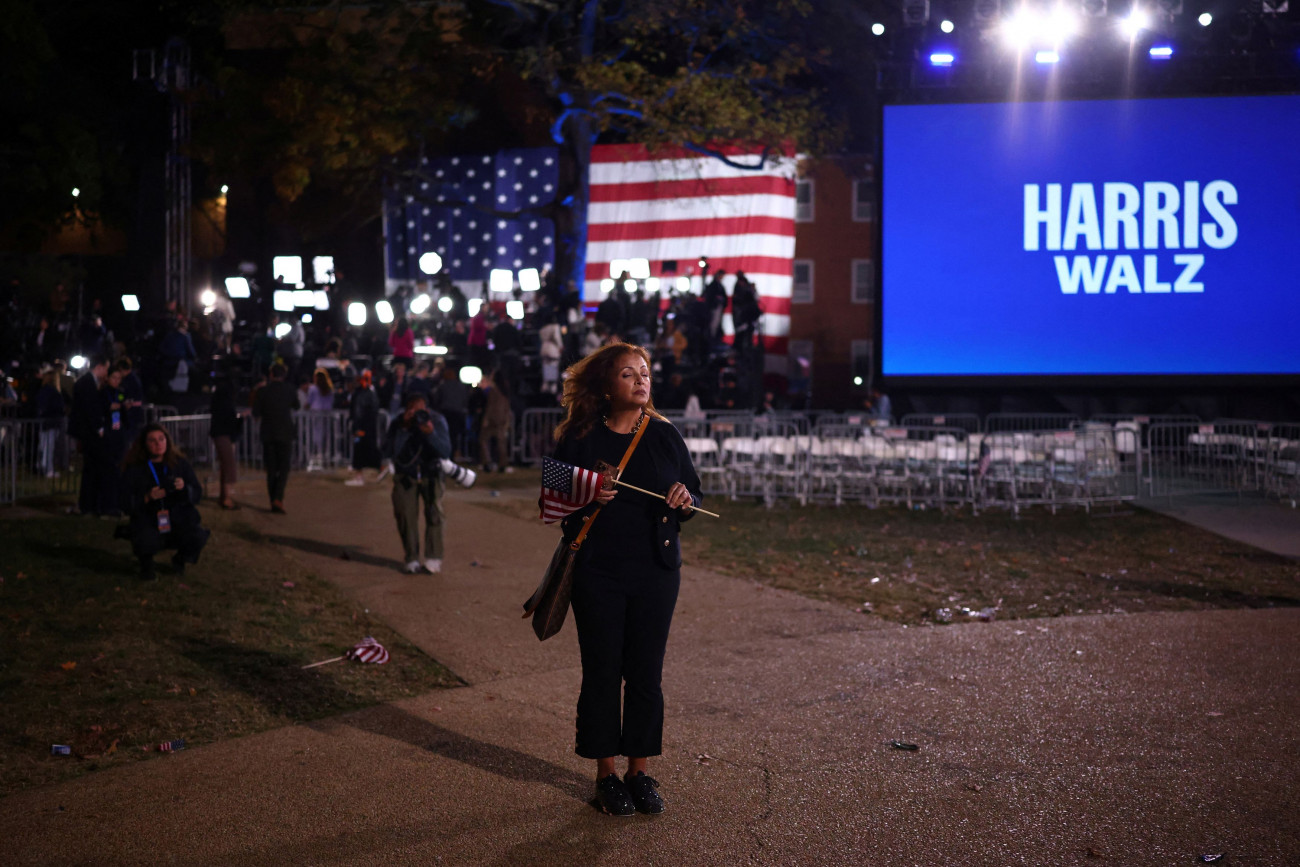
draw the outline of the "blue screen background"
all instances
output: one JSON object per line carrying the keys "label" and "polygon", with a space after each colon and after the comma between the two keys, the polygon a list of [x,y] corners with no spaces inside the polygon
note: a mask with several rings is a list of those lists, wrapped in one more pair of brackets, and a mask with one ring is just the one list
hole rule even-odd
{"label": "blue screen background", "polygon": [[[888,376],[1191,374],[1300,374],[1300,96],[907,106],[884,108],[882,228],[882,372]],[[1102,183],[1167,181],[1180,188],[1188,181],[1229,180],[1238,190],[1238,204],[1227,208],[1238,224],[1238,241],[1228,249],[1087,251],[1023,250],[1023,185],[1054,183],[1063,184],[1063,216],[1071,182],[1093,182],[1100,211]],[[1159,280],[1171,283],[1182,269],[1172,263],[1176,253],[1205,254],[1205,265],[1193,280],[1204,284],[1204,294],[1062,294],[1053,261],[1054,255],[1131,255],[1141,278],[1144,254],[1160,256]],[[1201,222],[1214,222],[1202,207]]]}

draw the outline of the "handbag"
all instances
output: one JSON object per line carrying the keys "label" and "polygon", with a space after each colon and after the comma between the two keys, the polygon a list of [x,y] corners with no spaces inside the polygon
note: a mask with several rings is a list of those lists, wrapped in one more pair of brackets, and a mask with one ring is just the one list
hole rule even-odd
{"label": "handbag", "polygon": [[[598,507],[593,513],[585,518],[582,529],[572,541],[560,540],[541,581],[531,597],[524,604],[524,617],[532,616],[532,627],[539,640],[543,641],[559,632],[565,621],[570,606],[574,570],[578,553],[601,507]],[[622,472],[636,448],[648,424],[643,423],[625,452],[617,468],[618,475]]]}

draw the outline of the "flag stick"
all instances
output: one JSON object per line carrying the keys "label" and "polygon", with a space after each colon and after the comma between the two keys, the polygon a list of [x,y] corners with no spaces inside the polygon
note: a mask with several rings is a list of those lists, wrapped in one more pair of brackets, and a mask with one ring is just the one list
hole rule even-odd
{"label": "flag stick", "polygon": [[306,665],[301,667],[303,669],[308,669],[339,661],[346,659],[346,655],[333,658]]}
{"label": "flag stick", "polygon": [[[613,479],[614,484],[634,490],[660,499],[666,501],[666,496],[628,484],[617,479]],[[722,517],[718,514],[698,507],[692,507],[694,511],[717,518]]]}

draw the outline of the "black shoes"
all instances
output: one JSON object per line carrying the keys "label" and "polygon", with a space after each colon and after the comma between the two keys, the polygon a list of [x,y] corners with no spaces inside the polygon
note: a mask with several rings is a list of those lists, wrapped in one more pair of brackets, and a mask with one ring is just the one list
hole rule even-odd
{"label": "black shoes", "polygon": [[654,814],[662,813],[666,808],[663,800],[657,791],[658,782],[643,772],[639,772],[634,776],[626,779],[626,789],[630,795],[636,810],[643,813]]}
{"label": "black shoes", "polygon": [[181,554],[179,553],[172,558],[172,562],[174,569],[174,574],[178,577],[183,577],[185,572],[185,562]]}
{"label": "black shoes", "polygon": [[615,774],[611,774],[597,781],[595,797],[591,803],[606,814],[617,816],[630,816],[636,813],[637,809],[627,785]]}

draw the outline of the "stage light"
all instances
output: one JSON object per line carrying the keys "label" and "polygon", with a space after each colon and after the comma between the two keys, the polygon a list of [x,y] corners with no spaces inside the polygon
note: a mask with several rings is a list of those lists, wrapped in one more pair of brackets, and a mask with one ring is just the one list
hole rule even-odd
{"label": "stage light", "polygon": [[77,370],[83,369],[87,365],[87,360],[84,356],[78,355],[74,355],[69,362],[70,367]]}
{"label": "stage light", "polygon": [[295,307],[300,307],[311,308],[315,306],[315,294],[313,290],[305,289],[292,290],[293,303]]}
{"label": "stage light", "polygon": [[131,312],[136,312],[140,310],[140,305],[138,297],[133,294],[126,294],[128,295],[123,295],[121,299],[124,310]]}
{"label": "stage light", "polygon": [[1134,9],[1127,18],[1121,20],[1120,25],[1121,34],[1127,39],[1132,40],[1136,38],[1141,31],[1149,28],[1149,18],[1145,13],[1138,9]]}
{"label": "stage light", "polygon": [[624,259],[616,259],[610,262],[610,277],[615,278],[621,277],[624,272],[628,270],[628,261]]}
{"label": "stage light", "polygon": [[381,300],[375,303],[376,316],[379,322],[386,325],[392,323],[395,317],[391,303],[386,300]]}
{"label": "stage light", "polygon": [[646,291],[650,293],[657,293],[660,288],[660,278],[651,277],[646,279],[645,286]]}
{"label": "stage light", "polygon": [[288,286],[296,286],[302,283],[302,259],[298,256],[274,256],[273,261],[273,277],[279,279]]}
{"label": "stage light", "polygon": [[426,252],[419,257],[418,264],[422,272],[428,275],[435,275],[442,269],[442,258],[435,252]]}
{"label": "stage light", "polygon": [[937,52],[931,54],[929,58],[931,65],[939,67],[950,67],[954,62],[956,57],[952,54],[947,52]]}
{"label": "stage light", "polygon": [[301,317],[301,321],[305,324],[311,324],[313,320],[313,315],[310,313],[304,313]]}
{"label": "stage light", "polygon": [[886,27],[881,23],[877,22],[871,26],[871,30],[872,34],[878,37],[884,35]]}
{"label": "stage light", "polygon": [[479,367],[467,365],[461,368],[459,374],[461,382],[471,387],[477,387],[482,379],[482,371]]}
{"label": "stage light", "polygon": [[537,269],[533,268],[525,268],[518,271],[518,278],[520,289],[525,292],[534,292],[540,290],[540,275]]}
{"label": "stage light", "polygon": [[74,198],[79,197],[80,193],[79,188],[74,187],[71,192],[71,194]]}
{"label": "stage light", "polygon": [[229,189],[228,185],[223,184],[220,189],[221,194],[224,195],[228,194]]}
{"label": "stage light", "polygon": [[245,299],[251,297],[251,291],[249,283],[246,277],[229,277],[224,279],[228,297]]}
{"label": "stage light", "polygon": [[600,281],[600,286],[601,292],[606,294],[614,290],[617,284],[615,280],[611,278],[607,278]]}
{"label": "stage light", "polygon": [[331,256],[317,256],[312,259],[312,263],[314,280],[315,284],[333,284],[335,281],[334,268],[334,258]]}
{"label": "stage light", "polygon": [[630,279],[624,281],[623,284],[624,291],[629,294],[634,294],[637,288],[637,281]]}
{"label": "stage light", "polygon": [[349,325],[360,327],[365,325],[367,320],[367,309],[365,304],[360,302],[350,302],[347,313]]}
{"label": "stage light", "polygon": [[482,307],[483,303],[482,299],[475,298],[473,299],[468,299],[467,304],[468,312],[470,317],[477,316]]}
{"label": "stage light", "polygon": [[288,312],[294,310],[294,290],[273,290],[273,309],[280,312]]}
{"label": "stage light", "polygon": [[864,382],[862,376],[855,376],[852,383],[856,386],[862,386]]}
{"label": "stage light", "polygon": [[450,313],[454,305],[453,299],[449,296],[443,296],[438,299],[437,306],[440,311],[444,313]]}
{"label": "stage light", "polygon": [[628,264],[629,276],[634,279],[643,280],[650,276],[649,260],[642,258],[634,258],[628,260]]}
{"label": "stage light", "polygon": [[432,303],[432,297],[427,293],[421,293],[412,298],[409,304],[409,310],[414,315],[422,315],[429,309]]}
{"label": "stage light", "polygon": [[946,19],[940,22],[940,28],[943,33],[952,33],[954,29],[954,25],[952,21]]}
{"label": "stage light", "polygon": [[210,308],[215,304],[216,298],[215,292],[211,289],[205,289],[200,294],[200,302],[205,308]]}
{"label": "stage light", "polygon": [[277,324],[274,330],[274,336],[278,339],[282,339],[291,331],[292,327],[290,323],[282,322]]}
{"label": "stage light", "polygon": [[432,355],[446,355],[448,352],[448,347],[440,345],[426,344],[414,346],[414,352],[417,354]]}
{"label": "stage light", "polygon": [[686,293],[690,292],[691,286],[690,278],[684,276],[676,278],[676,290],[681,293]]}
{"label": "stage light", "polygon": [[1077,16],[1071,11],[1063,6],[1058,6],[1054,10],[1042,24],[1040,36],[1046,44],[1056,46],[1073,36],[1077,33],[1079,25]]}
{"label": "stage light", "polygon": [[517,300],[512,300],[506,303],[507,316],[514,320],[522,320],[525,315],[524,302]]}
{"label": "stage light", "polygon": [[1151,58],[1157,60],[1165,60],[1171,58],[1174,52],[1171,46],[1163,45],[1165,46],[1152,46],[1148,53]]}
{"label": "stage light", "polygon": [[1023,7],[1005,21],[1002,29],[1004,39],[1013,49],[1020,50],[1026,48],[1035,36],[1039,28],[1039,19],[1036,13],[1031,9]]}
{"label": "stage light", "polygon": [[1042,64],[1054,64],[1060,61],[1059,53],[1053,50],[1042,50],[1035,53],[1035,62]]}
{"label": "stage light", "polygon": [[493,292],[510,292],[513,287],[513,272],[507,269],[491,269],[489,277],[489,289]]}
{"label": "stage light", "polygon": [[1198,16],[1197,21],[1203,27],[1209,27],[1213,20],[1213,16],[1208,12],[1204,12]]}

